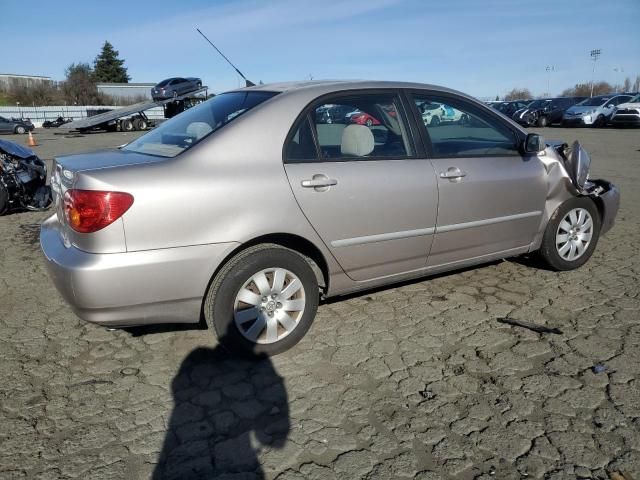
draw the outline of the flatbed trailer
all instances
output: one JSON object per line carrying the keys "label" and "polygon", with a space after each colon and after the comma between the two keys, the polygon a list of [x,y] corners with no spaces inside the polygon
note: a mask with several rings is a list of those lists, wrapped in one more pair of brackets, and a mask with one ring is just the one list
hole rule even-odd
{"label": "flatbed trailer", "polygon": [[[61,126],[60,129],[74,130],[82,132],[92,130],[130,131],[139,130],[145,130],[153,126],[153,121],[148,118],[144,112],[154,107],[163,106],[165,118],[169,118],[197,103],[205,100],[208,87],[204,86],[199,89],[168,99],[153,101],[153,100],[141,102],[70,122]],[[205,96],[196,96],[203,92]]]}

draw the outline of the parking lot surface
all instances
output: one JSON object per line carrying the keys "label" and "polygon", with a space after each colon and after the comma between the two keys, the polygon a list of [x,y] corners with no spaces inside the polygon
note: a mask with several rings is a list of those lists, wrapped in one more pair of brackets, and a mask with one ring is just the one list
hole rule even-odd
{"label": "parking lot surface", "polygon": [[[212,332],[198,327],[174,328],[156,327],[111,331],[79,321],[59,296],[47,276],[37,240],[38,224],[50,213],[14,213],[0,219],[0,479],[143,479],[147,478],[212,479],[430,479],[609,478],[614,471],[640,479],[640,131],[547,128],[539,131],[549,139],[580,140],[593,156],[592,177],[603,176],[621,187],[622,203],[615,228],[601,240],[591,261],[579,271],[552,273],[518,258],[324,303],[308,335],[290,352],[257,362],[232,358],[219,347]],[[41,157],[119,145],[131,140],[136,134],[103,134],[72,138],[48,132],[36,134]],[[503,316],[559,328],[562,334],[541,334],[497,322]]]}

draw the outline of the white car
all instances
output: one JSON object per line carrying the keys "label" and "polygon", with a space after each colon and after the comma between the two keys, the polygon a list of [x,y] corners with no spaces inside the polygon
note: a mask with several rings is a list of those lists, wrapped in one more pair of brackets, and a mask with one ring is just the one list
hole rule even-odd
{"label": "white car", "polygon": [[626,103],[619,104],[612,114],[610,121],[611,124],[615,126],[620,125],[633,125],[637,126],[640,125],[640,95],[637,95],[628,102]]}
{"label": "white car", "polygon": [[436,126],[440,125],[442,123],[464,123],[469,117],[458,110],[445,104],[433,103],[423,103],[420,108],[422,113],[422,118],[425,124],[425,125]]}

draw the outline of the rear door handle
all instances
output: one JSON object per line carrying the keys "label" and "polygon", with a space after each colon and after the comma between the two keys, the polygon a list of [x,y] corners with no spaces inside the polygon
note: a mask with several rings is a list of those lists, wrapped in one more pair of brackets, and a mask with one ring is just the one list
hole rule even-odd
{"label": "rear door handle", "polygon": [[452,180],[458,180],[466,176],[466,172],[465,172],[461,170],[457,167],[449,167],[446,172],[442,172],[439,174],[440,178]]}
{"label": "rear door handle", "polygon": [[302,180],[301,183],[302,187],[306,188],[325,189],[331,186],[335,186],[338,183],[336,179],[331,179],[321,174],[316,174],[310,179]]}

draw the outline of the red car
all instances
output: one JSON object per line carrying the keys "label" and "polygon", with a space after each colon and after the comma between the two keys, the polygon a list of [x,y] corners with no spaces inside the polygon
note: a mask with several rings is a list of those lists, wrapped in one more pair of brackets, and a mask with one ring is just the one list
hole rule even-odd
{"label": "red car", "polygon": [[353,114],[350,118],[351,123],[354,123],[370,127],[373,125],[380,125],[380,123],[377,119],[370,115],[364,112],[359,112],[361,113]]}

